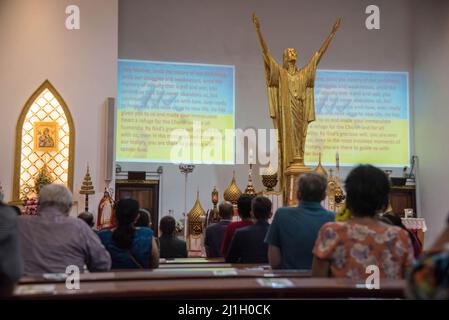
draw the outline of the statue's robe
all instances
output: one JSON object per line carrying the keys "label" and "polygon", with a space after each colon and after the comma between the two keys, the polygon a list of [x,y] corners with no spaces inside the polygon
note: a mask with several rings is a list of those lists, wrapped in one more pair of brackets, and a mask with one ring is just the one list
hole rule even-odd
{"label": "statue's robe", "polygon": [[264,56],[264,60],[269,103],[269,115],[273,120],[274,128],[278,130],[278,174],[280,181],[280,189],[284,191],[284,172],[293,161],[295,155],[301,156],[304,161],[304,148],[308,124],[315,120],[314,95],[314,87],[316,71],[320,53],[316,52],[313,56],[308,64],[291,75],[288,72],[286,68],[276,62],[270,53]]}

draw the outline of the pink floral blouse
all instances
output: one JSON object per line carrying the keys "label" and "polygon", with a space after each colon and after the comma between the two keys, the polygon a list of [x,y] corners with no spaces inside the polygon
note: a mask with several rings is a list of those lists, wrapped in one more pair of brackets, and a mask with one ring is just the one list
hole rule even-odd
{"label": "pink floral blouse", "polygon": [[404,278],[406,270],[413,263],[413,249],[410,238],[406,231],[398,227],[388,225],[382,222],[371,219],[364,219],[358,220],[357,218],[342,222],[335,222],[327,223],[320,229],[319,234],[314,247],[313,252],[316,257],[330,261],[331,276],[336,277],[341,277],[350,278],[357,281],[364,281],[371,273],[366,268],[370,265],[375,265],[379,267],[380,275],[381,278],[396,279]]}

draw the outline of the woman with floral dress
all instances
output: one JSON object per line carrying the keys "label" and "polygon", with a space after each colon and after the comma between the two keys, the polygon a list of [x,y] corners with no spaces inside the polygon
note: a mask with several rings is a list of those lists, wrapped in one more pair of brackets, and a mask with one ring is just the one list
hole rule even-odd
{"label": "woman with floral dress", "polygon": [[384,211],[388,207],[390,187],[388,178],[383,171],[370,165],[361,165],[351,171],[346,180],[345,185],[347,196],[346,206],[351,212],[351,218],[344,222],[332,222],[326,224],[321,228],[313,250],[314,258],[312,269],[312,275],[318,277],[335,277],[348,278],[358,281],[365,281],[372,271],[378,267],[380,278],[397,279],[404,278],[407,270],[413,261],[413,249],[409,236],[406,231],[398,227],[386,224],[375,218],[377,214]]}

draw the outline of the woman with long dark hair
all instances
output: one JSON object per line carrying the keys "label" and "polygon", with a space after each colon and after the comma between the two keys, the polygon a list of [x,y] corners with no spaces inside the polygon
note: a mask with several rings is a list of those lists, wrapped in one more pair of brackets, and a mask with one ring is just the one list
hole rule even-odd
{"label": "woman with long dark hair", "polygon": [[139,217],[139,205],[137,201],[133,199],[123,199],[117,202],[115,209],[115,214],[117,226],[112,230],[104,230],[99,232],[100,239],[110,254],[112,259],[112,269],[133,269],[154,268],[158,267],[159,259],[159,253],[158,246],[153,236],[153,231],[147,227],[142,227],[136,228],[135,223]]}

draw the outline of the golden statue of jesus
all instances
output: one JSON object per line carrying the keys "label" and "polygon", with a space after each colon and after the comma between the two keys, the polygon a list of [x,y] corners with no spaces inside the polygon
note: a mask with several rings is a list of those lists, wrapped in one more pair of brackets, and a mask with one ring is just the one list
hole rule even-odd
{"label": "golden statue of jesus", "polygon": [[338,18],[331,31],[319,50],[315,52],[308,64],[299,70],[296,65],[298,56],[297,51],[293,48],[284,49],[282,65],[278,64],[271,54],[261,33],[259,19],[254,13],[252,17],[260,43],[264,60],[269,103],[269,113],[273,121],[275,129],[278,129],[278,175],[280,179],[281,190],[284,189],[283,179],[285,170],[293,164],[299,167],[304,167],[304,150],[308,126],[309,123],[315,120],[314,96],[314,85],[317,66],[322,56],[326,51],[337,30],[342,19]]}

